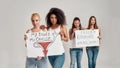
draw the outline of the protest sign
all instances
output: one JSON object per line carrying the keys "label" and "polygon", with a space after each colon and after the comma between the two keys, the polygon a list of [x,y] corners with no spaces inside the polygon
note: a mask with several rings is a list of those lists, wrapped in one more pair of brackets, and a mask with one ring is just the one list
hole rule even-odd
{"label": "protest sign", "polygon": [[99,34],[99,30],[95,29],[96,30],[79,30],[75,31],[75,43],[76,47],[81,47],[94,46],[99,46],[99,39],[98,38]]}

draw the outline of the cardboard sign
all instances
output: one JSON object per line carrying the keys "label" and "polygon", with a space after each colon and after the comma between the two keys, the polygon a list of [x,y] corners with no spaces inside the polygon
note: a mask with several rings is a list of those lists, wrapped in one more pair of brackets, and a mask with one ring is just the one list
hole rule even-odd
{"label": "cardboard sign", "polygon": [[31,32],[26,34],[28,38],[26,41],[27,47],[27,55],[28,57],[32,57],[43,56],[44,57],[45,56],[58,55],[62,54],[61,51],[57,50],[61,48],[62,49],[64,49],[62,44],[61,37],[60,35],[55,32],[45,31],[46,32],[42,31],[41,31],[39,32]]}
{"label": "cardboard sign", "polygon": [[99,34],[99,30],[95,29],[96,30],[79,30],[75,31],[75,43],[76,47],[82,47],[95,46],[99,46],[99,39],[98,38]]}

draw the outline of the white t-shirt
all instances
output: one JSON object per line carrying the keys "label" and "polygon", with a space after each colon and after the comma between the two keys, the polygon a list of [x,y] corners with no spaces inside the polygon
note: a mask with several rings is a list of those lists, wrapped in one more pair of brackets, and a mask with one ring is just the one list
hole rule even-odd
{"label": "white t-shirt", "polygon": [[58,54],[62,54],[61,55],[65,52],[63,45],[63,41],[61,40],[61,35],[59,34],[60,32],[60,26],[59,26],[55,29],[49,28],[49,31],[54,31],[56,35],[58,35],[59,38],[60,36],[60,39],[55,38],[58,40],[60,40],[59,43],[60,44],[56,44],[60,46],[58,48],[60,49],[57,49],[57,52],[56,49],[53,48],[52,50],[54,50],[52,51]]}

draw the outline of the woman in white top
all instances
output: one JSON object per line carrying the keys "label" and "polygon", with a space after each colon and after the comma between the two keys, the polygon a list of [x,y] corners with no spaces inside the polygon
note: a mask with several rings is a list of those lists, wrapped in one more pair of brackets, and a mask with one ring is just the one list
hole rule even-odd
{"label": "woman in white top", "polygon": [[77,68],[81,68],[81,61],[83,50],[83,48],[76,48],[75,45],[75,31],[78,30],[82,30],[83,29],[81,25],[80,19],[77,17],[75,17],[73,21],[72,28],[71,27],[69,34],[70,36],[70,40],[72,40],[73,45],[72,43],[72,48],[70,48],[70,56],[71,60],[70,64],[70,68],[74,68],[75,66],[75,62],[77,62]]}
{"label": "woman in white top", "polygon": [[[39,55],[36,57],[28,57],[27,55],[26,62],[26,68],[47,68],[47,58],[46,57],[42,57]],[[45,26],[41,25],[43,26],[40,26],[40,17],[38,13],[33,13],[31,17],[31,23],[32,21],[33,28],[30,29],[26,31],[26,33],[33,32],[31,33],[35,32],[38,32],[42,30],[45,30]],[[27,35],[24,35],[24,40],[26,41],[28,39]]]}
{"label": "woman in white top", "polygon": [[59,37],[60,35],[60,39],[61,38],[59,42],[60,42],[62,43],[56,44],[59,45],[59,49],[54,49],[52,50],[60,55],[56,55],[48,56],[48,58],[52,67],[53,68],[62,68],[64,63],[65,58],[65,54],[63,53],[65,53],[64,48],[63,46],[62,41],[68,41],[68,37],[67,30],[65,24],[66,24],[64,12],[60,9],[58,8],[51,8],[46,17],[47,26],[49,31],[54,31],[54,32],[57,36],[57,33]]}

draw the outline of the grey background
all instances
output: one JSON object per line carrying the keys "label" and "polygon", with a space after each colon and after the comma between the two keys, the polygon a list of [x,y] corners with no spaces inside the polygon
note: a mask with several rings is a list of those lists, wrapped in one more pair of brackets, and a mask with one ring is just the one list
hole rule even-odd
{"label": "grey background", "polygon": [[[120,44],[119,40],[120,36],[120,30],[119,32],[120,26],[120,11],[119,7],[120,1],[118,0],[0,0],[0,68],[23,68],[25,67],[26,49],[24,46],[24,43],[23,36],[26,30],[32,26],[31,23],[30,18],[32,13],[36,12],[40,13],[41,19],[41,24],[45,24],[45,17],[51,7],[57,7],[61,9],[65,12],[67,23],[67,27],[69,31],[70,26],[71,28],[73,18],[76,16],[78,16],[81,20],[83,26],[86,27],[87,27],[89,17],[92,15],[96,16],[98,24],[101,27],[102,31],[102,43],[100,49],[99,55],[97,61],[97,68],[119,68],[120,66]],[[69,43],[65,43],[66,57],[64,68],[69,68],[70,63],[69,48],[70,47]],[[88,68],[87,59],[86,53],[84,48],[84,52],[82,58],[82,68]],[[48,68],[51,68],[50,64],[48,62]]]}

